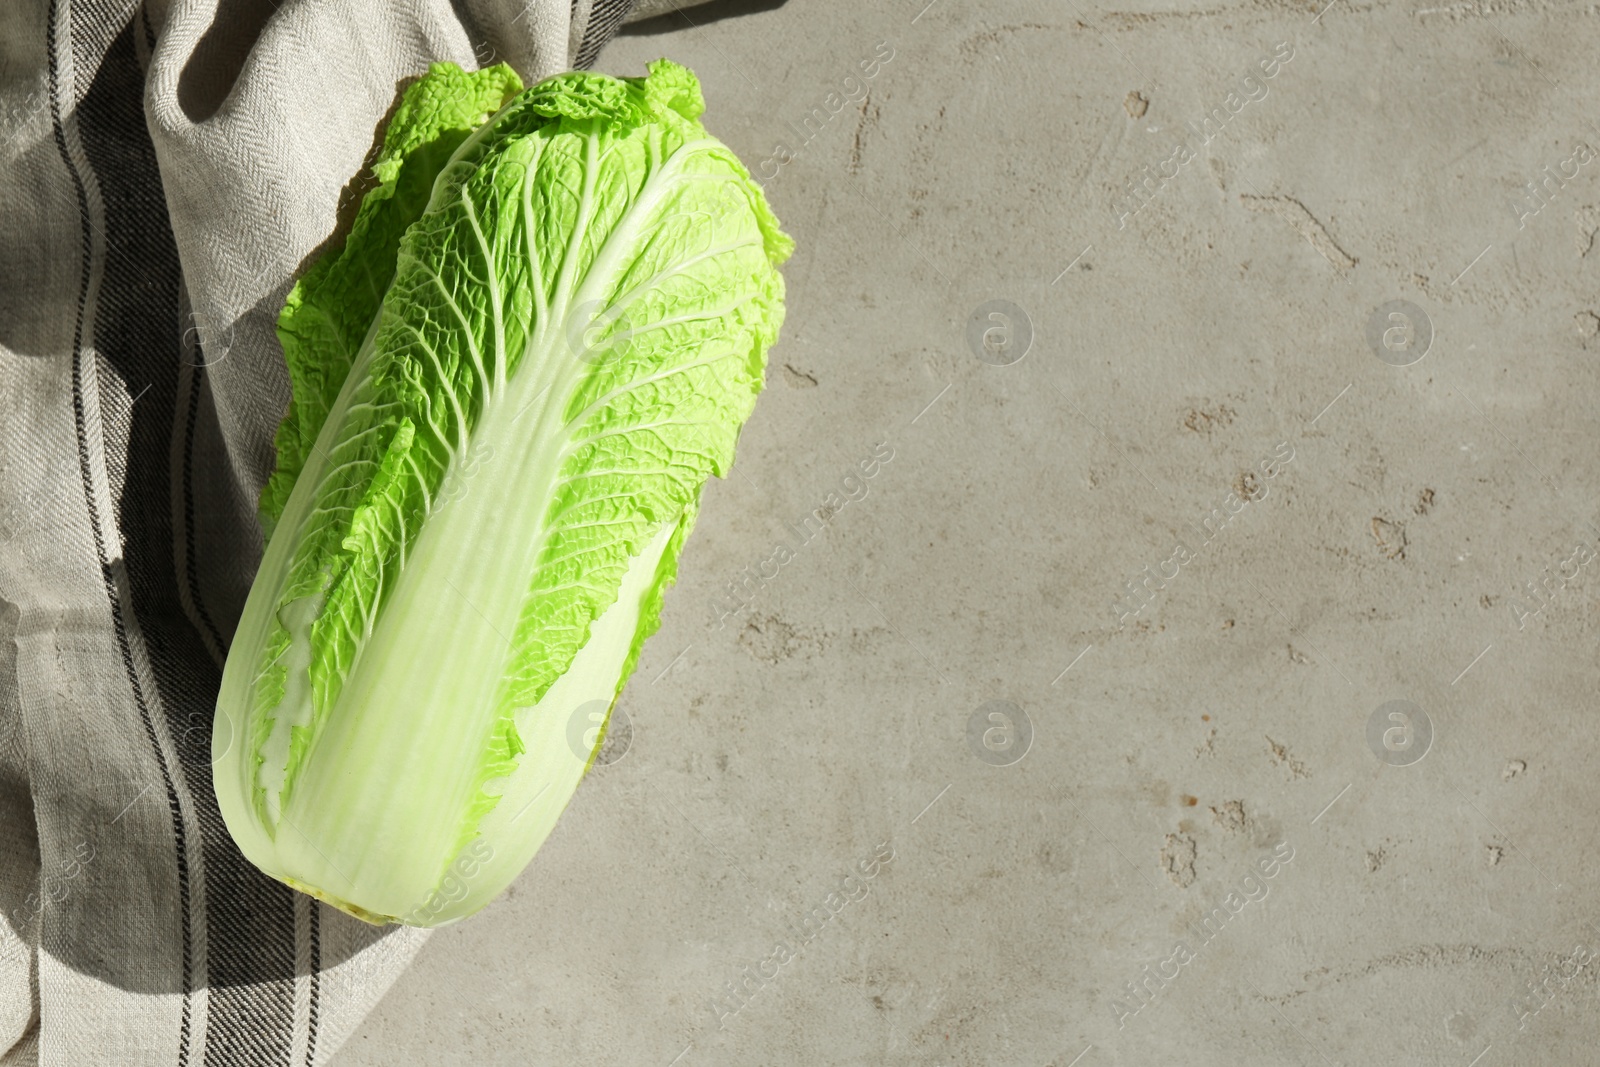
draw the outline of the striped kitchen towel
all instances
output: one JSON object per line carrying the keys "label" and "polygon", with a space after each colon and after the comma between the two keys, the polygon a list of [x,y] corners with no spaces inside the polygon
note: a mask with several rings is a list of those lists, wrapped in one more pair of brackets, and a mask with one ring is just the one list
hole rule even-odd
{"label": "striped kitchen towel", "polygon": [[422,946],[423,930],[370,927],[265,877],[242,858],[220,819],[210,778],[210,727],[223,658],[262,549],[254,502],[275,461],[271,442],[290,389],[273,325],[290,284],[351,205],[342,201],[403,81],[443,59],[472,68],[505,60],[528,82],[593,61],[635,0],[15,0],[0,6],[0,479],[0,1066],[305,1067],[326,1062]]}

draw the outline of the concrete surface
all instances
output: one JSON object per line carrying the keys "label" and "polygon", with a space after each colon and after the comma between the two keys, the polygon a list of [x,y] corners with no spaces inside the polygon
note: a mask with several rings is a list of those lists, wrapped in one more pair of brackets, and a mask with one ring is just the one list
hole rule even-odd
{"label": "concrete surface", "polygon": [[[758,170],[799,249],[788,269],[790,316],[733,478],[713,486],[665,619],[624,699],[632,747],[585,782],[550,842],[510,893],[472,921],[437,933],[337,1064],[880,1065],[1568,1065],[1594,1062],[1600,911],[1594,706],[1597,632],[1596,386],[1600,384],[1600,159],[1593,158],[1600,7],[1543,0],[1340,2],[1155,3],[794,0],[781,9],[613,43],[600,67],[625,74],[666,53],[700,72],[713,128]],[[763,568],[798,517],[821,507],[829,526],[751,582],[753,602],[718,630],[711,605],[729,583]],[[867,82],[846,83],[882,41],[893,54]],[[968,322],[990,300],[1002,318]]]}

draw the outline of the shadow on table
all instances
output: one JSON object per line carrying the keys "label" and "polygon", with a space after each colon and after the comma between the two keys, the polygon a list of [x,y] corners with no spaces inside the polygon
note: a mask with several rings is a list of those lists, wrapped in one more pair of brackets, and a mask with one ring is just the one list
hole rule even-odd
{"label": "shadow on table", "polygon": [[689,27],[766,12],[783,6],[786,0],[712,0],[706,3],[694,5],[686,12],[680,9],[666,12],[623,25],[618,31],[618,36],[641,36],[679,30]]}

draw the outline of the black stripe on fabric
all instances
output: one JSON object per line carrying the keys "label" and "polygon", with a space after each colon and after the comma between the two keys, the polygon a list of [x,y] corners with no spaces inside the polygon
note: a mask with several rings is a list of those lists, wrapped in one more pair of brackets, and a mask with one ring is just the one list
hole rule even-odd
{"label": "black stripe on fabric", "polygon": [[186,832],[174,780],[155,731],[153,719],[134,665],[114,576],[105,550],[105,540],[91,476],[82,373],[85,310],[92,276],[93,228],[85,186],[69,151],[62,122],[62,89],[58,57],[61,0],[51,0],[47,16],[48,67],[53,141],[73,184],[79,210],[81,274],[71,356],[74,418],[81,480],[99,565],[126,675],[165,787],[175,847],[182,945],[182,1004],[177,1067],[185,1067],[189,1064],[194,983],[192,970],[193,944],[190,916],[190,892]]}
{"label": "black stripe on fabric", "polygon": [[308,1038],[305,1067],[314,1067],[319,1027],[319,1006],[321,961],[320,924],[321,903],[313,898],[309,906],[309,922],[310,940]]}
{"label": "black stripe on fabric", "polygon": [[589,18],[574,64],[577,69],[589,69],[597,59],[604,45],[609,42],[634,6],[635,0],[593,0]]}
{"label": "black stripe on fabric", "polygon": [[[209,1067],[288,1067],[293,1046],[295,983],[295,907],[293,890],[257,871],[240,853],[220,816],[211,782],[211,728],[221,673],[183,607],[178,582],[193,580],[193,540],[183,576],[177,571],[171,501],[175,489],[182,491],[184,533],[193,534],[196,503],[189,492],[199,391],[208,381],[198,370],[184,411],[177,411],[183,353],[179,325],[181,269],[142,104],[144,81],[130,19],[106,54],[78,111],[79,136],[103,194],[107,251],[93,328],[94,345],[103,362],[101,406],[106,415],[105,444],[132,612],[144,635],[155,691],[189,788],[204,860],[208,1015],[202,1062]],[[182,419],[182,471],[173,472],[170,436]],[[185,869],[185,923],[189,916]]]}

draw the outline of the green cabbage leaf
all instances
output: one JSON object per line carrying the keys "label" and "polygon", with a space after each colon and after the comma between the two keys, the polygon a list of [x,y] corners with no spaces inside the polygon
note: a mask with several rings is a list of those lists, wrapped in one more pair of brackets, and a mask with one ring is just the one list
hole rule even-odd
{"label": "green cabbage leaf", "polygon": [[322,256],[293,288],[278,322],[294,397],[277,437],[278,465],[260,498],[267,548],[227,658],[213,738],[213,781],[223,817],[245,856],[269,874],[371,922],[439,926],[483,908],[532,860],[594,759],[611,709],[655,628],[707,477],[727,475],[739,430],[752,411],[784,312],[780,265],[793,249],[744,166],[698,121],[705,105],[689,70],[662,59],[639,80],[569,72],[526,89],[505,66],[474,72],[439,63],[402,95],[345,243]]}

